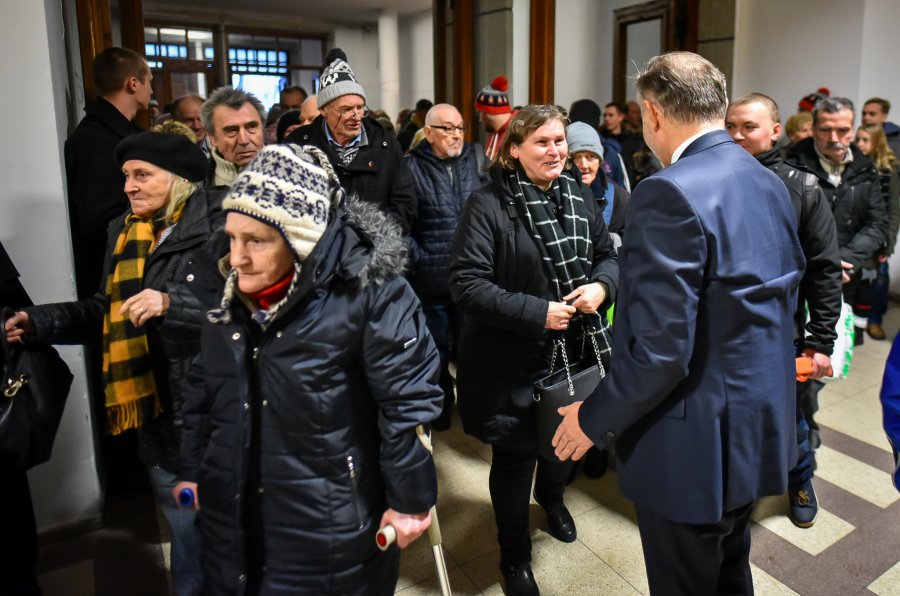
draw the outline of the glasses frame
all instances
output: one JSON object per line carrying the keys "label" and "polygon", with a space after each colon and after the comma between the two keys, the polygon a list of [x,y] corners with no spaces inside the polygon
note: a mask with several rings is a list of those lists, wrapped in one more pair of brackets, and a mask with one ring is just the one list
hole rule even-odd
{"label": "glasses frame", "polygon": [[466,125],[455,127],[439,125],[429,125],[430,128],[435,129],[441,130],[445,134],[450,135],[458,131],[461,135],[465,135],[468,129]]}

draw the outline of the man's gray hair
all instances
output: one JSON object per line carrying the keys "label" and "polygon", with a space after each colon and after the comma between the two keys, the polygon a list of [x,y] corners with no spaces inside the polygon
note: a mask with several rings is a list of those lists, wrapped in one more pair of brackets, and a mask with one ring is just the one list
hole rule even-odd
{"label": "man's gray hair", "polygon": [[181,109],[182,103],[187,100],[196,100],[202,105],[205,101],[203,97],[195,94],[187,94],[189,95],[184,95],[177,98],[171,103],[170,113],[173,119],[177,120],[181,120],[182,116]]}
{"label": "man's gray hair", "polygon": [[215,136],[213,112],[216,107],[224,106],[234,110],[240,109],[244,104],[249,103],[256,109],[260,117],[260,126],[264,125],[266,118],[266,111],[263,105],[258,98],[251,93],[236,89],[230,86],[224,86],[215,90],[203,104],[201,111],[202,115],[203,125],[209,135]]}
{"label": "man's gray hair", "polygon": [[843,97],[828,97],[820,100],[816,103],[812,111],[813,121],[814,127],[818,120],[818,114],[822,112],[830,114],[835,114],[840,112],[845,109],[849,110],[851,113],[855,114],[854,105],[850,99]]}
{"label": "man's gray hair", "polygon": [[653,101],[667,118],[681,124],[689,124],[720,120],[725,118],[727,107],[726,80],[722,72],[706,59],[692,52],[672,52],[651,58],[643,70],[635,76],[636,89],[640,98]]}

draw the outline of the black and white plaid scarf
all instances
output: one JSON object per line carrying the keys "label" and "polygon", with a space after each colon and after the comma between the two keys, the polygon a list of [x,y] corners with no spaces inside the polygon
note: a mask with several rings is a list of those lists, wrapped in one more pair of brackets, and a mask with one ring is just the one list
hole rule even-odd
{"label": "black and white plaid scarf", "polygon": [[[554,181],[546,194],[517,170],[508,174],[510,186],[516,199],[524,209],[532,234],[551,275],[551,280],[556,288],[558,300],[588,282],[592,266],[593,248],[590,229],[589,212],[581,195],[578,182],[565,171]],[[554,213],[553,206],[546,195],[552,193],[559,202],[558,208],[562,210],[562,224]]]}

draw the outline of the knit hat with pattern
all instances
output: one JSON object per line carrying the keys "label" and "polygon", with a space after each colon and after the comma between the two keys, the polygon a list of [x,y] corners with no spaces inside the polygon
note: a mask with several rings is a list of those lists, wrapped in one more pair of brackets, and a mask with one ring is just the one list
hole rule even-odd
{"label": "knit hat with pattern", "polygon": [[257,219],[279,230],[298,260],[302,262],[310,253],[325,231],[331,208],[339,199],[339,182],[325,154],[315,147],[287,144],[283,145],[270,145],[263,148],[254,159],[237,177],[223,203],[223,210],[238,212]]}
{"label": "knit hat with pattern", "polygon": [[489,114],[497,114],[510,113],[511,109],[507,93],[508,87],[508,82],[505,76],[500,75],[493,80],[490,85],[485,86],[478,95],[475,102],[475,108],[480,111]]}
{"label": "knit hat with pattern", "polygon": [[365,102],[366,98],[365,92],[347,62],[347,55],[339,48],[332,48],[325,57],[326,66],[322,73],[320,80],[320,88],[317,99],[319,109],[324,107],[333,100],[345,95],[352,94],[361,96]]}

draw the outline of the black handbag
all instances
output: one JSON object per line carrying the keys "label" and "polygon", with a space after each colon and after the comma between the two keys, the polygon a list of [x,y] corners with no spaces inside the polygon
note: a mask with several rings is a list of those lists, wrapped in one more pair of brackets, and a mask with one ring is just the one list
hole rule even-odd
{"label": "black handbag", "polygon": [[5,322],[12,314],[11,309],[4,309],[0,318],[4,326],[2,337],[3,377],[0,381],[0,467],[26,470],[50,459],[55,438],[73,379],[70,370],[54,348],[45,344],[25,344],[11,345],[6,342]]}
{"label": "black handbag", "polygon": [[[605,376],[606,370],[596,336],[601,335],[608,349],[610,343],[603,329],[587,326],[583,329],[581,358],[577,361],[570,364],[568,357],[565,338],[554,339],[549,374],[535,382],[534,387],[533,398],[536,403],[538,454],[545,459],[556,461],[552,439],[563,419],[558,413],[558,409],[583,400],[590,396]],[[588,338],[593,349],[593,355],[586,355],[585,345]],[[563,367],[555,371],[558,351],[561,355]]]}

